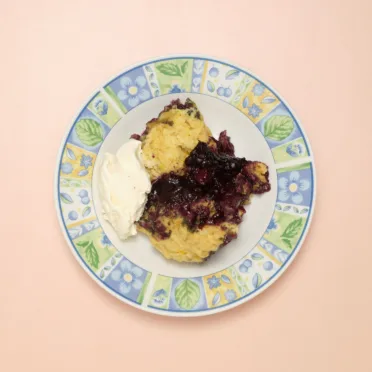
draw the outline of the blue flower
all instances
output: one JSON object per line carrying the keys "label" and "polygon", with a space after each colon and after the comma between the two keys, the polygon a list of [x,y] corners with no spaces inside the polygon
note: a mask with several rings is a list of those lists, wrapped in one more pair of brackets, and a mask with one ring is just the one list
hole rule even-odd
{"label": "blue flower", "polygon": [[249,112],[249,116],[250,115],[254,118],[258,117],[262,111],[262,109],[258,106],[256,104],[252,104],[252,106],[248,107]]}
{"label": "blue flower", "polygon": [[214,274],[212,277],[208,278],[207,283],[208,281],[209,287],[210,289],[217,288],[221,285],[220,280],[220,278],[217,278]]}
{"label": "blue flower", "polygon": [[123,101],[127,101],[130,107],[135,107],[141,102],[148,100],[150,97],[150,92],[146,88],[146,80],[143,76],[139,76],[133,81],[130,77],[125,76],[120,79],[120,84],[122,89],[118,91],[118,98]]}
{"label": "blue flower", "polygon": [[300,204],[303,200],[303,195],[301,191],[309,190],[310,184],[309,180],[305,179],[300,179],[300,173],[296,171],[292,171],[289,175],[289,178],[283,177],[279,178],[278,185],[280,190],[278,195],[278,199],[283,202],[287,202],[290,198],[292,202],[296,204]]}
{"label": "blue flower", "polygon": [[252,91],[255,96],[260,96],[264,93],[265,87],[264,85],[258,83],[253,87]]}
{"label": "blue flower", "polygon": [[153,303],[157,304],[158,305],[162,305],[166,302],[167,296],[167,292],[163,289],[162,289],[155,291],[153,294]]}
{"label": "blue flower", "polygon": [[268,227],[267,226],[267,231],[276,230],[278,226],[274,218],[274,216],[270,221]]}
{"label": "blue flower", "polygon": [[167,293],[164,289],[160,289],[160,290],[155,291],[153,295],[153,297],[158,297],[164,295],[168,294]]}
{"label": "blue flower", "polygon": [[226,300],[229,302],[230,302],[234,301],[237,297],[236,292],[234,290],[230,289],[231,290],[227,290],[224,295],[225,295]]}
{"label": "blue flower", "polygon": [[67,162],[66,163],[62,163],[61,167],[61,171],[65,174],[69,174],[72,173],[73,169],[73,167],[71,163]]}
{"label": "blue flower", "polygon": [[289,155],[293,157],[297,157],[303,154],[305,150],[304,151],[304,146],[301,144],[291,144],[287,146],[286,151]]}
{"label": "blue flower", "polygon": [[85,169],[86,167],[86,169],[90,166],[92,166],[92,162],[93,158],[91,156],[87,155],[86,155],[83,154],[81,158],[80,165],[80,166],[84,166]]}
{"label": "blue flower", "polygon": [[95,110],[98,114],[103,116],[107,114],[108,110],[108,105],[106,101],[101,98],[99,98],[94,101],[93,106]]}
{"label": "blue flower", "polygon": [[108,247],[106,246],[111,245],[111,241],[110,240],[107,236],[107,235],[103,233],[102,235],[101,242],[103,246]]}
{"label": "blue flower", "polygon": [[120,262],[119,266],[111,273],[111,279],[114,281],[119,283],[118,290],[123,294],[128,294],[132,289],[132,288],[136,290],[140,290],[144,283],[139,279],[143,275],[143,270],[135,266],[128,261],[124,259],[124,260]]}
{"label": "blue flower", "polygon": [[180,93],[185,92],[185,89],[179,88],[181,87],[177,84],[172,84],[171,88],[168,93]]}

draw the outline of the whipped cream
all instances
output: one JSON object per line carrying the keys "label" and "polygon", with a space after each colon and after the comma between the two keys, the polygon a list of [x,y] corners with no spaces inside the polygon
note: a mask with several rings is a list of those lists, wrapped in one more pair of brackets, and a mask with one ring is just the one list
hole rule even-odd
{"label": "whipped cream", "polygon": [[105,153],[103,161],[99,172],[99,191],[103,209],[103,216],[113,227],[122,241],[137,233],[135,222],[139,220],[142,215],[147,199],[147,195],[151,189],[151,184],[149,176],[143,164],[142,157],[141,142],[133,139],[131,139],[119,148],[116,154]]}

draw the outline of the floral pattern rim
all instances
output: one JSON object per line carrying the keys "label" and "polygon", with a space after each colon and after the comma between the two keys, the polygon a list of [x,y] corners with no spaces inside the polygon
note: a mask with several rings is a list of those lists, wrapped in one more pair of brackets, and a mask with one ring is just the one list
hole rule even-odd
{"label": "floral pattern rim", "polygon": [[[98,283],[116,297],[139,308],[164,315],[205,315],[236,306],[254,297],[278,278],[297,253],[308,229],[312,214],[315,195],[315,179],[313,159],[308,142],[297,120],[288,106],[273,90],[252,74],[231,64],[205,57],[180,56],[152,60],[129,69],[106,85],[90,99],[76,119],[62,145],[56,173],[56,195],[58,215],[68,242],[81,265]],[[278,180],[277,202],[273,216],[265,233],[257,245],[238,262],[225,270],[198,278],[170,278],[148,272],[132,263],[120,254],[107,238],[95,217],[94,207],[90,205],[90,181],[96,155],[106,135],[125,113],[145,101],[165,94],[182,92],[208,94],[225,101],[244,113],[259,129],[269,145],[274,159],[277,164]],[[79,190],[75,197],[70,191]]]}

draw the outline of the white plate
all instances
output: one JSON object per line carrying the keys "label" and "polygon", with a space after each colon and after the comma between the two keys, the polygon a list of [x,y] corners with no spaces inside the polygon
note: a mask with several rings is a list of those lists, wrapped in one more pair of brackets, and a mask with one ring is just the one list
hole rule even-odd
{"label": "white plate", "polygon": [[[297,119],[278,94],[251,73],[225,62],[206,57],[177,56],[151,60],[128,69],[95,93],[78,115],[62,144],[56,175],[56,200],[61,226],[76,257],[89,274],[104,288],[118,298],[136,307],[165,315],[186,316],[205,315],[231,308],[252,298],[278,278],[297,253],[309,226],[314,204],[315,190],[314,164],[309,144]],[[164,259],[141,234],[124,242],[120,241],[110,225],[103,219],[97,189],[97,174],[95,166],[106,151],[114,152],[134,133],[142,133],[147,122],[154,117],[173,99],[180,98],[183,102],[188,96],[197,104],[214,136],[226,129],[235,147],[237,156],[265,162],[269,167],[272,188],[270,192],[254,197],[240,226],[238,238],[202,264],[182,264]]]}

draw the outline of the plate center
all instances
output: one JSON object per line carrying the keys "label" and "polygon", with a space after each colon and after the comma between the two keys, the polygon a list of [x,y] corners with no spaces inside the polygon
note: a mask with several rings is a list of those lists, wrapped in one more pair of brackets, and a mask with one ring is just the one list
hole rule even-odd
{"label": "plate center", "polygon": [[[118,250],[133,263],[151,272],[174,277],[189,277],[202,276],[225,269],[241,259],[256,245],[268,226],[274,210],[276,198],[277,180],[274,161],[269,148],[263,136],[255,125],[242,113],[235,107],[214,97],[192,93],[164,95],[143,103],[126,114],[115,126],[106,138],[99,151],[93,174],[93,200],[99,221],[106,234]],[[248,160],[258,160],[268,164],[270,173],[271,191],[262,195],[253,195],[251,204],[246,207],[246,213],[239,228],[238,238],[219,251],[203,264],[183,264],[167,260],[152,247],[147,237],[140,233],[136,236],[124,241],[120,240],[109,223],[103,219],[101,204],[98,191],[98,169],[106,152],[116,153],[120,146],[129,139],[130,135],[134,133],[141,133],[145,128],[145,124],[151,119],[158,116],[159,112],[174,99],[180,98],[183,102],[188,96],[196,103],[204,117],[206,125],[211,129],[213,136],[217,138],[221,131],[226,130],[235,148],[235,152],[238,157],[244,157]]]}

